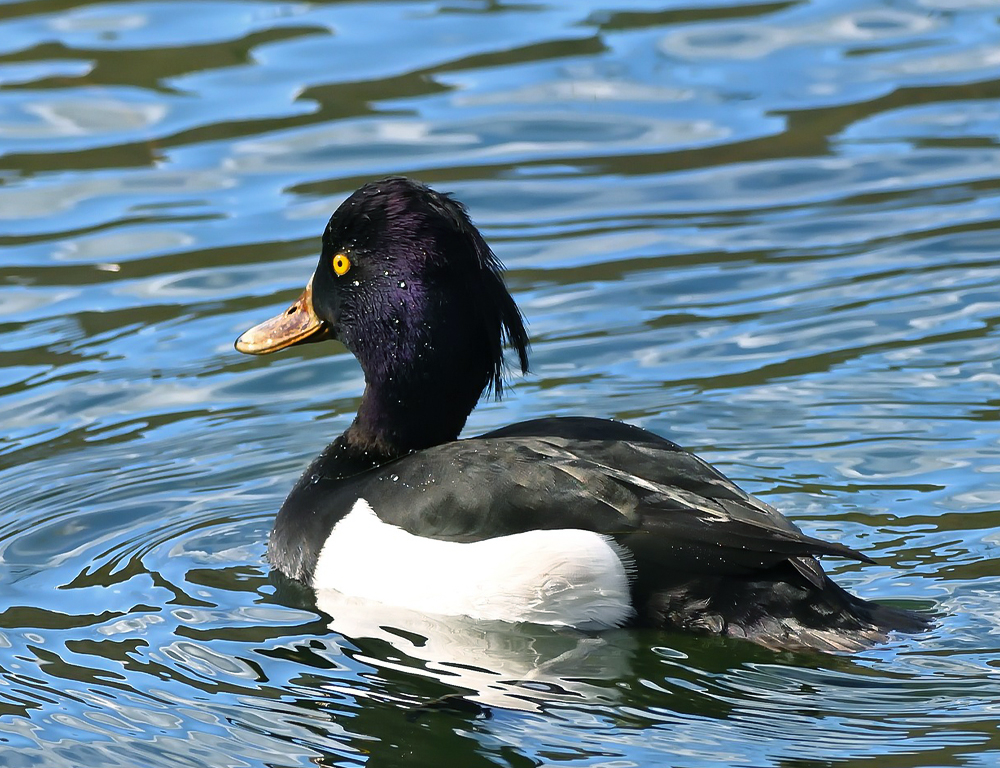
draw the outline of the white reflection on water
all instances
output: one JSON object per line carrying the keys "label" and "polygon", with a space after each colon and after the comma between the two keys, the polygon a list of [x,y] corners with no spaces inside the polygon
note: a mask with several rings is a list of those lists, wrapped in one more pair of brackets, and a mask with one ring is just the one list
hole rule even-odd
{"label": "white reflection on water", "polygon": [[[636,643],[627,632],[609,632],[595,636],[534,626],[479,621],[459,616],[437,616],[349,597],[332,590],[317,591],[317,607],[332,617],[330,629],[351,640],[380,640],[392,647],[392,652],[382,648],[377,657],[359,653],[355,659],[383,669],[396,669],[413,675],[430,677],[467,694],[468,698],[481,704],[509,709],[535,711],[550,703],[614,703],[621,693],[609,683],[629,677],[629,661]],[[606,681],[601,687],[587,681]]]}

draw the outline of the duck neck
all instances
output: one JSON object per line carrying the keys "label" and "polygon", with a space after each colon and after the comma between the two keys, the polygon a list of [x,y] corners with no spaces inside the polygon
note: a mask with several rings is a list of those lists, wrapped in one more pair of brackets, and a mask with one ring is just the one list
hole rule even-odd
{"label": "duck neck", "polygon": [[368,381],[355,420],[343,436],[349,444],[369,453],[390,460],[414,451],[456,440],[478,398],[478,394],[463,393],[455,387],[436,379],[433,383],[417,380],[391,379],[377,385]]}

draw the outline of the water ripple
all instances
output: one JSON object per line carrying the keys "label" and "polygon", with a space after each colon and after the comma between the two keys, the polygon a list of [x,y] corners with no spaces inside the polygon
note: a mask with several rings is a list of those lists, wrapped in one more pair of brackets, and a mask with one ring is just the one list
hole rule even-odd
{"label": "water ripple", "polygon": [[[0,762],[4,765],[536,765],[648,765],[991,764],[995,755],[998,514],[997,371],[1000,71],[993,0],[636,3],[625,9],[590,4],[142,2],[8,3],[0,15],[0,576]],[[269,575],[264,545],[276,508],[306,462],[350,422],[365,382],[344,350],[314,345],[265,362],[236,358],[231,339],[301,291],[317,257],[318,237],[333,207],[363,180],[391,172],[417,175],[463,200],[503,260],[533,338],[533,369],[505,403],[484,402],[470,420],[469,433],[536,416],[576,412],[623,418],[679,440],[791,515],[807,532],[865,550],[880,566],[828,563],[840,583],[862,595],[933,611],[934,629],[849,658],[774,653],[740,644],[635,631],[589,638],[540,628],[491,626],[410,614],[375,615],[333,595],[316,595]]]}

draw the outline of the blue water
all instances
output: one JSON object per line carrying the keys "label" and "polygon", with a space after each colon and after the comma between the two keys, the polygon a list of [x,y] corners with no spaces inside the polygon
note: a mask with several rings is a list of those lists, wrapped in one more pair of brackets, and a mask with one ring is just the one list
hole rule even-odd
{"label": "blue water", "polygon": [[[1000,759],[1000,579],[1000,363],[1000,148],[1000,3],[983,0],[757,2],[505,3],[0,2],[0,766],[633,766],[791,768],[818,766],[994,766]],[[364,383],[354,360],[336,344],[312,345],[261,360],[238,356],[231,343],[241,331],[288,305],[310,276],[325,219],[354,187],[385,174],[411,174],[462,199],[502,260],[533,337],[532,374],[515,378],[504,402],[484,402],[468,422],[470,435],[530,416],[581,413],[620,418],[659,432],[699,453],[815,535],[862,549],[880,564],[827,563],[839,582],[862,596],[935,613],[935,629],[853,656],[776,653],[742,643],[627,630],[590,638],[529,626],[487,625],[400,612],[375,617],[363,606],[314,595],[270,575],[263,553],[273,517],[301,468],[350,422]]]}

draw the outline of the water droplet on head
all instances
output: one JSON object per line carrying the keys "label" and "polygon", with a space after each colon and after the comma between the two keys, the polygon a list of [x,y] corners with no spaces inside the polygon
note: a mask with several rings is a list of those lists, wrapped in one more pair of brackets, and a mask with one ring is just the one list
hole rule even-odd
{"label": "water droplet on head", "polygon": [[391,474],[391,479],[393,482],[397,482],[399,479],[398,475],[393,474],[392,476]]}
{"label": "water droplet on head", "polygon": [[398,288],[405,289],[406,287],[406,282],[401,280],[398,285],[400,287]]}

